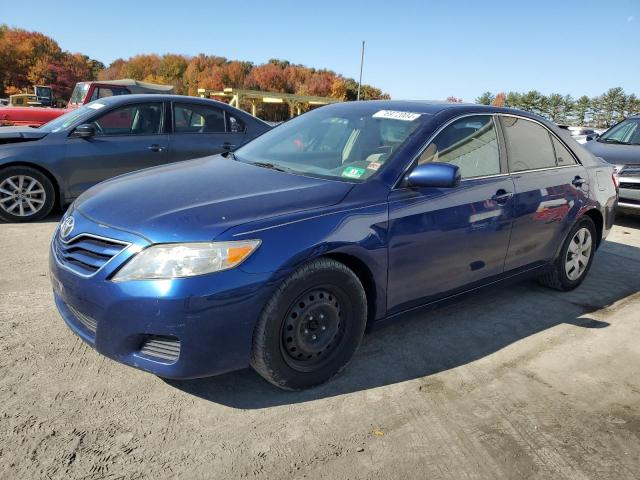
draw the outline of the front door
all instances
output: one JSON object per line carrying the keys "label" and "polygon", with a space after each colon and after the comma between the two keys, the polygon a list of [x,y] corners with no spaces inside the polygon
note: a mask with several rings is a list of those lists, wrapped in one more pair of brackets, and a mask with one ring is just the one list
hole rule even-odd
{"label": "front door", "polygon": [[167,163],[169,142],[168,135],[163,133],[163,102],[154,102],[120,106],[96,117],[92,122],[96,132],[95,136],[88,138],[75,138],[71,135],[67,140],[65,161],[67,165],[69,189],[73,197],[78,197],[83,191],[100,182],[118,175]]}
{"label": "front door", "polygon": [[460,185],[453,188],[400,188],[391,192],[389,199],[389,239],[388,312],[394,313],[438,299],[488,278],[502,274],[511,232],[513,183],[501,159],[501,147],[493,115],[472,115],[455,120],[439,133],[418,159],[418,164],[428,162],[448,162],[459,166],[462,176]]}

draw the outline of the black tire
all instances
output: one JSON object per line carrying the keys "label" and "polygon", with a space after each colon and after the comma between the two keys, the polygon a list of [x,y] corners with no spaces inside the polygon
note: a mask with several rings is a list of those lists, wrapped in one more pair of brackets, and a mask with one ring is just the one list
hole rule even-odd
{"label": "black tire", "polygon": [[[41,172],[33,168],[21,166],[3,168],[0,172],[0,186],[6,186],[0,192],[0,219],[7,222],[22,223],[36,221],[46,217],[51,211],[55,203],[55,190],[53,185],[49,178]],[[11,179],[22,176],[25,180],[23,191],[19,195],[24,195],[25,201],[23,209],[23,215],[20,215],[20,209],[16,206],[12,211],[11,207],[15,205],[18,198],[11,195],[14,194],[18,195],[17,191],[6,189],[17,183]],[[38,181],[37,189],[32,190],[35,192],[43,192],[32,195],[26,190],[32,180]],[[27,213],[32,210],[34,210],[32,215]],[[33,206],[38,207],[35,211]],[[9,184],[9,179],[13,182]],[[28,204],[26,199],[30,200]]]}
{"label": "black tire", "polygon": [[[561,291],[569,291],[574,289],[580,285],[586,277],[591,266],[596,248],[597,242],[597,231],[593,220],[585,215],[578,221],[569,232],[562,246],[560,253],[551,266],[551,269],[546,273],[538,278],[539,283],[545,286]],[[565,265],[568,259],[568,252],[572,242],[578,231],[584,228],[588,229],[591,236],[592,245],[589,252],[588,261],[585,268],[578,277],[574,279],[570,278]]]}
{"label": "black tire", "polygon": [[367,317],[367,301],[365,291],[358,277],[342,263],[326,258],[321,258],[309,262],[296,270],[278,288],[263,310],[254,331],[250,365],[264,378],[281,389],[300,390],[316,386],[327,381],[343,370],[352,358],[359,345],[364,333]]}

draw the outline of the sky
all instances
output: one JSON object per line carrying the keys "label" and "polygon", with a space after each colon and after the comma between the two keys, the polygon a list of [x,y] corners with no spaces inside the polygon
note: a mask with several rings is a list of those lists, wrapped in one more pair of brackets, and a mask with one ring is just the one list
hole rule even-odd
{"label": "sky", "polygon": [[621,86],[629,93],[640,95],[640,0],[470,1],[389,0],[257,1],[250,0],[222,1],[111,0],[107,2],[67,0],[46,1],[30,0],[23,8],[8,0],[0,0],[0,23],[44,33],[54,38],[63,49],[86,54],[107,64],[119,57],[125,58],[142,53],[212,54],[259,64],[275,57],[317,68],[326,68],[357,80],[359,74],[361,42],[366,41],[363,81],[379,87],[396,99],[443,99],[452,95],[471,102],[484,91],[526,91],[535,89],[545,94],[554,93],[595,96],[612,87]]}

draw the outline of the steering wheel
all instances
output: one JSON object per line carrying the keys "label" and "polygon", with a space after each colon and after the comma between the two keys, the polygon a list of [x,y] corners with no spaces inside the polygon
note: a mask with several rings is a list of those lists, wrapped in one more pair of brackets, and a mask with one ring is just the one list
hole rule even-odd
{"label": "steering wheel", "polygon": [[95,122],[92,122],[96,130],[99,134],[104,134],[104,130],[103,129],[99,124],[97,121],[93,121]]}

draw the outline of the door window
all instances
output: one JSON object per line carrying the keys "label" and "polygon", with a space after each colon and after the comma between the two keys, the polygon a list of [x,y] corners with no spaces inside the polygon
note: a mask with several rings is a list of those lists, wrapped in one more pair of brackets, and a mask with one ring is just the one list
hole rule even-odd
{"label": "door window", "polygon": [[228,126],[228,130],[232,133],[243,133],[245,130],[245,126],[243,122],[239,120],[235,117],[230,115],[228,115],[229,124]]}
{"label": "door window", "polygon": [[146,104],[127,105],[115,109],[103,115],[93,122],[96,129],[96,135],[106,136],[119,135],[152,135],[161,133],[163,104],[161,103],[148,103]]}
{"label": "door window", "polygon": [[549,132],[542,126],[534,122],[516,117],[508,117],[501,117],[508,154],[510,171],[515,172],[545,168],[556,167],[556,162],[555,154],[553,149]]}
{"label": "door window", "polygon": [[500,160],[498,143],[496,131],[492,116],[486,115],[475,115],[462,118],[453,122],[440,132],[429,145],[419,158],[418,163],[439,162],[449,163],[459,166],[462,178],[470,178],[500,174]]}
{"label": "door window", "polygon": [[174,133],[226,133],[224,113],[223,110],[205,105],[176,103],[173,108],[174,116]]}

